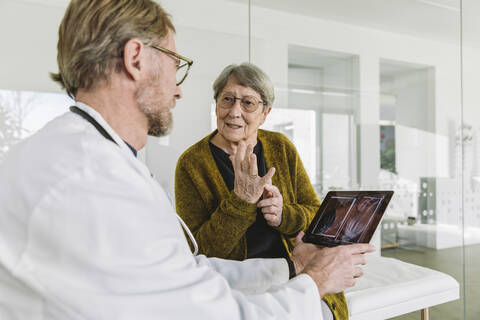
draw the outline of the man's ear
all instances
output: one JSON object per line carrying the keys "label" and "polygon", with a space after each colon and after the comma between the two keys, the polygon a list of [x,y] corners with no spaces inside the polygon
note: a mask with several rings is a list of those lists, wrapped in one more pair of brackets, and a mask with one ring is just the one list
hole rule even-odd
{"label": "man's ear", "polygon": [[132,79],[132,80],[136,80],[140,79],[140,75],[141,71],[144,66],[143,61],[145,53],[145,46],[138,38],[133,38],[126,43],[124,47],[123,62],[125,71],[128,77]]}

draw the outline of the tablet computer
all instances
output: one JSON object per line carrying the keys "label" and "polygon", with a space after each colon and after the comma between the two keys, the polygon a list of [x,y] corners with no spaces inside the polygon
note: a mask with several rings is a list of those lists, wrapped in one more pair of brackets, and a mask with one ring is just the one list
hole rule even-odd
{"label": "tablet computer", "polygon": [[393,195],[393,191],[330,191],[327,194],[303,238],[304,243],[305,242],[326,246],[333,246],[356,243],[368,243],[371,239]]}

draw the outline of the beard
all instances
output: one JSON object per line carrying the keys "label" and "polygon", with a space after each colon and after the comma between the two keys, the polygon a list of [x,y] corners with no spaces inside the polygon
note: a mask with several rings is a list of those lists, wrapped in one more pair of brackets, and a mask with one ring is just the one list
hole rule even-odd
{"label": "beard", "polygon": [[156,110],[148,106],[140,105],[140,109],[147,118],[148,122],[148,135],[156,137],[159,137],[167,135],[170,133],[173,127],[173,118],[172,114],[169,110],[167,111],[151,111]]}
{"label": "beard", "polygon": [[159,70],[156,70],[150,79],[145,80],[144,82],[140,84],[136,92],[136,99],[140,110],[146,117],[148,121],[148,135],[156,137],[164,136],[170,133],[173,127],[173,117],[170,109],[174,107],[176,101],[173,97],[171,101],[166,99],[164,94],[160,86],[160,81]]}

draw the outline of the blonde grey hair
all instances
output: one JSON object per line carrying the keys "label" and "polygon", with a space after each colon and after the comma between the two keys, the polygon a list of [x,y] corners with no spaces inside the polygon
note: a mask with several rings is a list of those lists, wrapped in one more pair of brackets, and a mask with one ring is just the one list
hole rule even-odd
{"label": "blonde grey hair", "polygon": [[258,67],[253,64],[246,62],[239,65],[232,64],[224,68],[213,84],[214,97],[215,101],[223,90],[229,79],[234,78],[239,85],[251,88],[257,92],[261,97],[264,103],[264,111],[268,110],[268,108],[272,107],[275,97],[273,84],[267,74]]}
{"label": "blonde grey hair", "polygon": [[72,0],[69,4],[59,28],[58,53],[57,58],[59,73],[51,73],[51,78],[62,86],[73,99],[79,89],[90,89],[100,81],[107,80],[112,71],[121,72],[123,65],[121,59],[123,55],[123,48],[130,39],[137,38],[148,45],[167,36],[169,31],[176,32],[169,16],[160,5],[151,0]]}

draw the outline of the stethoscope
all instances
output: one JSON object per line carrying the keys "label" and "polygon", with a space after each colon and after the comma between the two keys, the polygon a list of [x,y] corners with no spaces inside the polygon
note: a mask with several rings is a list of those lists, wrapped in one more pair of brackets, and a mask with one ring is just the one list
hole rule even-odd
{"label": "stethoscope", "polygon": [[[109,133],[90,115],[86,112],[76,106],[70,106],[70,111],[80,116],[94,126],[97,130],[105,139],[109,140],[114,143],[118,146],[117,142],[113,139]],[[193,235],[181,217],[176,213],[177,218],[179,221],[183,229],[187,234],[194,247],[193,255],[198,255],[198,245]]]}

